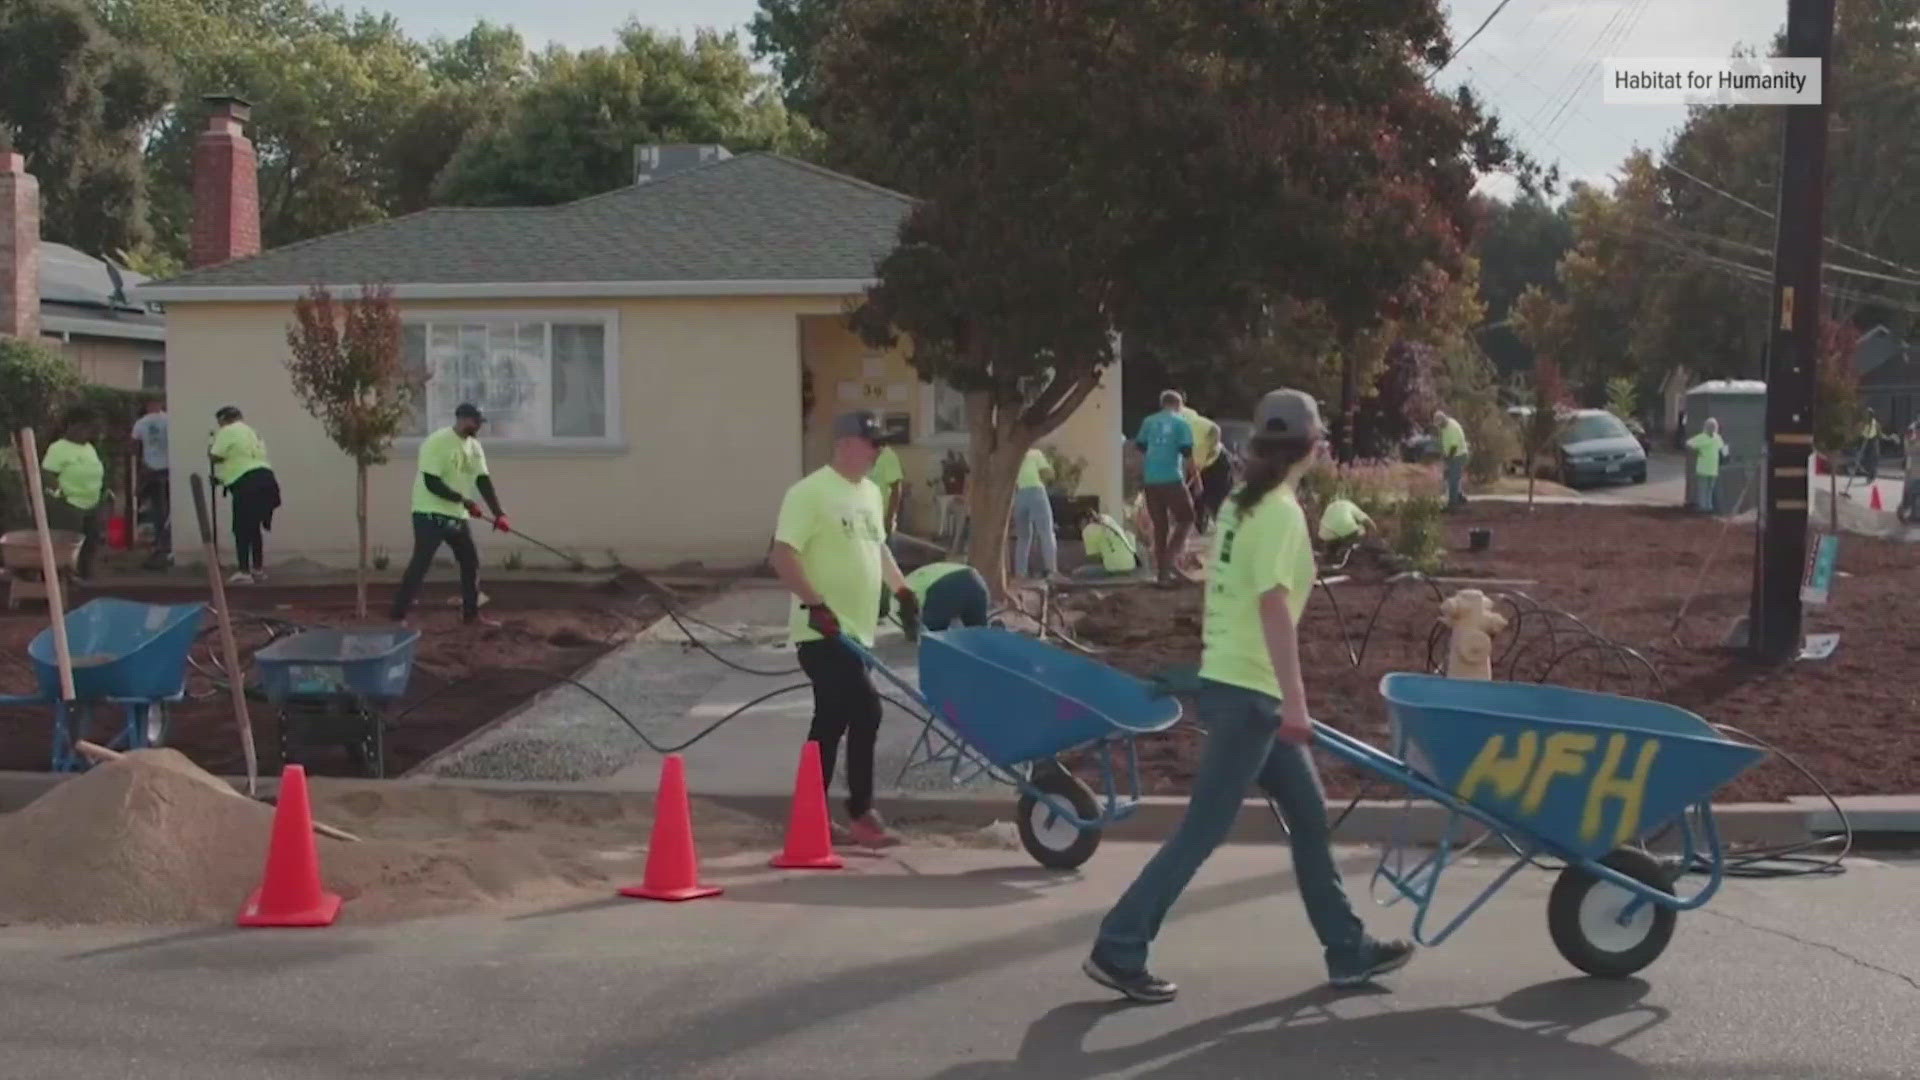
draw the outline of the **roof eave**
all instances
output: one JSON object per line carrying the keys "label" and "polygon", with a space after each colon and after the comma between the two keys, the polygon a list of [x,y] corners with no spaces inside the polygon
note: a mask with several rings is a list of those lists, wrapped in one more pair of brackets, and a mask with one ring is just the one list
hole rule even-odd
{"label": "roof eave", "polygon": [[167,338],[164,324],[128,322],[114,320],[54,315],[43,315],[39,321],[43,332],[113,339],[164,342]]}
{"label": "roof eave", "polygon": [[[412,283],[391,285],[395,300],[547,299],[620,298],[692,298],[857,295],[875,282],[870,279],[781,279],[698,281],[528,282],[520,283]],[[142,302],[292,302],[309,292],[313,285],[179,285],[143,286],[134,291]],[[324,287],[336,294],[357,294],[359,284],[329,284]]]}

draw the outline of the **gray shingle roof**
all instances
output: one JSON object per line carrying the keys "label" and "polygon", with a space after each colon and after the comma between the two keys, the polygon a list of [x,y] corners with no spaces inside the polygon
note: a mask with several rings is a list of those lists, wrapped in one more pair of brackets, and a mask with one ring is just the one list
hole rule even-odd
{"label": "gray shingle roof", "polygon": [[907,197],[822,168],[773,154],[751,153],[557,207],[496,209],[454,208],[434,209],[278,248],[250,258],[193,271],[154,285],[170,288],[390,284],[868,280],[878,259],[890,249],[911,201]]}

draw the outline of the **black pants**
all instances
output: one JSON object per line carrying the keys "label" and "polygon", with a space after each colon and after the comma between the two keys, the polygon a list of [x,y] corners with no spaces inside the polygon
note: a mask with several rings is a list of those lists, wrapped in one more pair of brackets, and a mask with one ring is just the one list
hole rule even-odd
{"label": "black pants", "polygon": [[76,561],[75,572],[80,579],[91,579],[95,558],[101,545],[100,524],[101,514],[100,505],[85,509],[78,508],[60,498],[52,498],[46,504],[49,529],[79,533],[83,539]]}
{"label": "black pants", "polygon": [[1217,518],[1220,510],[1231,491],[1233,480],[1233,464],[1227,454],[1223,452],[1216,457],[1215,461],[1201,472],[1202,495],[1198,512],[1199,520],[1209,526]]}
{"label": "black pants", "polygon": [[152,470],[145,473],[141,486],[141,498],[146,502],[154,530],[154,551],[156,555],[171,553],[170,502],[170,470]]}
{"label": "black pants", "polygon": [[799,662],[812,684],[815,709],[808,738],[819,744],[824,783],[830,795],[839,744],[843,735],[847,735],[847,809],[850,817],[859,818],[872,807],[875,751],[882,706],[863,661],[838,640],[802,642],[797,648]]}
{"label": "black pants", "polygon": [[970,568],[951,572],[928,587],[921,619],[925,630],[944,631],[956,621],[964,627],[987,626],[990,606],[990,596],[987,584],[978,571]]}
{"label": "black pants", "polygon": [[256,469],[236,479],[229,489],[232,522],[231,526],[235,547],[236,568],[244,574],[264,568],[264,531],[269,525],[275,505],[277,489],[270,473],[264,469]]}
{"label": "black pants", "polygon": [[391,617],[396,623],[404,618],[442,543],[451,550],[459,567],[463,616],[468,621],[476,619],[478,611],[478,554],[467,520],[426,513],[413,513],[412,518],[414,549],[392,606]]}

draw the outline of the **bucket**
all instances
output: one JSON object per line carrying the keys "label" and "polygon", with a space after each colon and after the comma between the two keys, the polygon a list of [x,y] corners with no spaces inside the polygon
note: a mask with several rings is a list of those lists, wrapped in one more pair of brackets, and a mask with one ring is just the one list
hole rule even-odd
{"label": "bucket", "polygon": [[1491,530],[1486,528],[1476,528],[1469,531],[1469,551],[1474,552],[1486,552],[1491,546]]}
{"label": "bucket", "polygon": [[107,544],[113,549],[125,550],[129,545],[130,541],[127,518],[123,515],[114,515],[108,519],[106,531]]}

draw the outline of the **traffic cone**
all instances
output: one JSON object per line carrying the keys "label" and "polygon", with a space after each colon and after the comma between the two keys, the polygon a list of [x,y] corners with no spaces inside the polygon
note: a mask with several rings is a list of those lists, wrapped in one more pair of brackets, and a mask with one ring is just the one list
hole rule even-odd
{"label": "traffic cone", "polygon": [[318,927],[333,924],[341,906],[341,896],[323,891],[304,770],[300,765],[287,765],[283,770],[262,886],[249,897],[237,921],[240,927]]}
{"label": "traffic cone", "polygon": [[697,855],[691,821],[683,758],[678,754],[668,754],[663,761],[643,884],[620,889],[618,894],[629,897],[668,901],[682,901],[722,894],[722,888],[700,884]]}
{"label": "traffic cone", "polygon": [[1884,512],[1884,507],[1880,491],[1877,485],[1870,482],[1870,487],[1871,491],[1869,503],[1869,510],[1876,512]]}
{"label": "traffic cone", "polygon": [[785,869],[842,869],[844,861],[833,851],[819,743],[810,740],[804,744],[797,773],[784,850],[771,861],[773,867]]}

